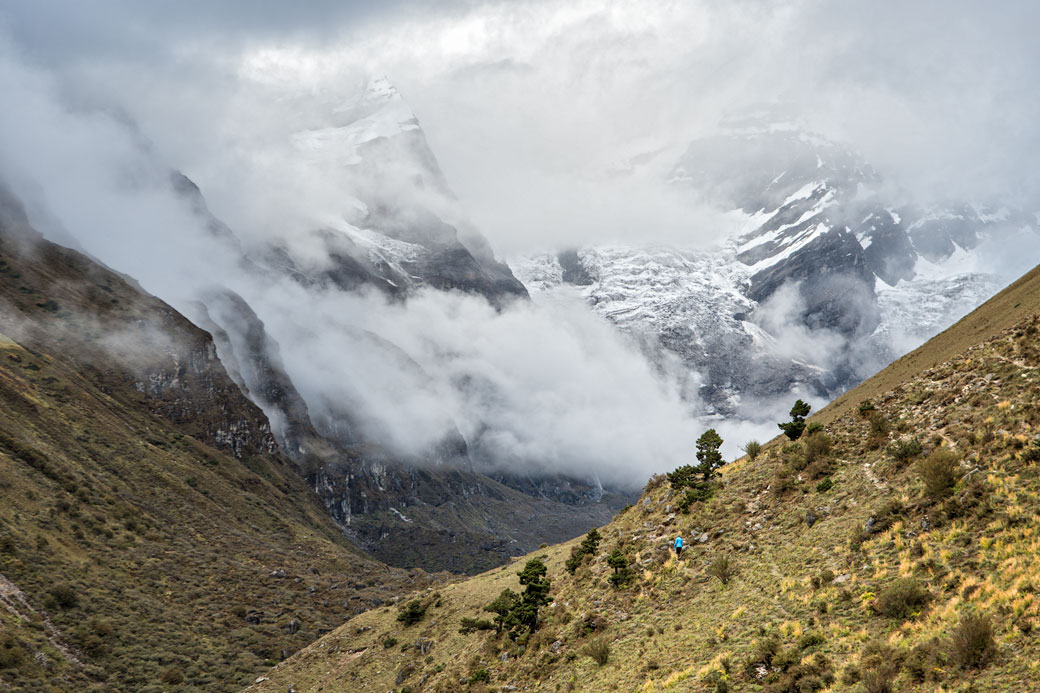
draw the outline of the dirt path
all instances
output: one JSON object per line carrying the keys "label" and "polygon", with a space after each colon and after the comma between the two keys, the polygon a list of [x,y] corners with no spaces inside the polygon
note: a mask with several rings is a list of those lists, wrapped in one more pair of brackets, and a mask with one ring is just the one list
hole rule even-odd
{"label": "dirt path", "polygon": [[[0,604],[19,619],[32,622],[39,613],[31,606],[22,591],[4,575],[0,574]],[[82,666],[82,662],[64,642],[59,631],[45,614],[40,614],[50,643],[54,648],[61,652],[64,658],[77,666]]]}

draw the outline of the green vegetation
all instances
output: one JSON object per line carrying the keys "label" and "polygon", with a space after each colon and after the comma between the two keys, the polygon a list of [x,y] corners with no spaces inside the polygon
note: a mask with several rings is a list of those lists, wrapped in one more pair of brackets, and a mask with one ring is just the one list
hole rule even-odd
{"label": "green vegetation", "polygon": [[801,437],[806,428],[805,417],[809,414],[811,407],[801,399],[797,399],[790,412],[791,422],[779,423],[778,426],[781,430],[790,440],[795,441]]}
{"label": "green vegetation", "polygon": [[717,471],[723,463],[723,459],[720,450],[723,440],[714,429],[708,429],[696,440],[696,457],[699,463],[695,468],[700,475],[702,482],[709,482],[717,475]]}
{"label": "green vegetation", "polygon": [[762,449],[761,443],[756,440],[749,440],[741,449],[743,450],[750,460],[754,461],[758,456]]}
{"label": "green vegetation", "polygon": [[629,564],[629,559],[620,548],[616,548],[607,558],[607,564],[613,571],[608,580],[614,588],[620,589],[628,585],[631,581],[633,576]]}
{"label": "green vegetation", "polygon": [[568,559],[565,566],[569,573],[574,574],[579,566],[586,557],[595,557],[601,538],[599,531],[594,527],[586,536],[579,545],[575,546],[572,550],[571,555]]}
{"label": "green vegetation", "polygon": [[[166,306],[77,254],[43,243],[30,258],[18,257],[0,233],[0,259],[20,269],[17,282],[10,272],[0,273],[0,331],[22,335],[17,341],[0,338],[0,592],[0,689],[21,691],[166,690],[238,691],[271,666],[359,612],[385,602],[426,575],[383,567],[351,546],[289,460],[271,453],[265,419],[212,360],[210,338]],[[144,385],[173,380],[178,385],[158,392]],[[235,439],[238,455],[219,440]],[[32,323],[33,331],[12,329]]]}
{"label": "green vegetation", "polygon": [[[1032,510],[1040,503],[1040,464],[1022,458],[1040,432],[1040,415],[1032,404],[1040,390],[1040,347],[1034,346],[1040,317],[884,392],[872,392],[870,416],[861,415],[854,405],[841,417],[827,419],[823,430],[765,444],[752,465],[749,458],[723,466],[712,496],[679,515],[677,505],[701,476],[690,466],[649,482],[641,500],[598,532],[609,549],[585,556],[573,575],[565,565],[584,537],[541,551],[553,587],[551,607],[543,608],[538,631],[515,641],[481,630],[459,635],[455,627],[424,622],[422,636],[436,640],[435,660],[420,668],[429,691],[453,691],[479,666],[487,669],[494,684],[541,690],[845,691],[1030,690],[1037,677],[1040,567],[1040,521]],[[364,614],[272,672],[258,691],[327,687],[349,680],[360,690],[393,688],[393,673],[409,654],[379,648],[377,637],[396,628],[395,611],[379,609]],[[506,588],[516,589],[516,567],[506,567],[443,588],[446,612],[468,617]],[[936,452],[947,459],[940,493],[929,495],[924,465]],[[908,443],[917,431],[922,450],[904,462],[892,453],[900,440]],[[669,549],[676,533],[691,538],[680,562]],[[611,578],[622,565],[632,573],[628,589],[615,589]],[[608,644],[602,664],[592,654]]]}

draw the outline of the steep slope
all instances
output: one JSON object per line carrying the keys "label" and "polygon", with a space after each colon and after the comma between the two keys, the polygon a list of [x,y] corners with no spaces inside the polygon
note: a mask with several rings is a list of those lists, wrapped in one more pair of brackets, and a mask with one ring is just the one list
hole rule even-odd
{"label": "steep slope", "polygon": [[[857,390],[811,422],[824,427],[793,443],[784,438],[770,442],[753,462],[746,458],[726,466],[712,498],[679,509],[680,495],[663,475],[651,479],[640,501],[601,530],[601,545],[569,574],[564,565],[577,540],[530,555],[544,557],[552,587],[539,630],[514,640],[491,631],[459,632],[460,618],[486,618],[482,610],[504,587],[519,591],[517,564],[417,595],[427,614],[414,625],[403,625],[400,608],[386,607],[363,614],[271,671],[253,690],[389,689],[430,690],[746,690],[788,691],[1031,690],[1037,678],[1040,644],[1032,633],[1040,608],[1036,593],[1039,522],[1032,508],[1040,499],[1040,419],[1033,403],[1040,389],[1040,275],[1034,271],[953,328]],[[612,588],[607,557],[617,548],[632,570],[627,586]],[[688,548],[680,561],[669,550],[676,533],[686,537]]]}
{"label": "steep slope", "polygon": [[211,338],[165,304],[78,253],[46,242],[31,230],[13,199],[0,202],[0,503],[0,688],[7,690],[234,690],[254,679],[258,672],[361,610],[379,604],[427,576],[391,569],[365,556],[345,539],[289,460],[278,453],[265,416],[239,390],[220,365]]}

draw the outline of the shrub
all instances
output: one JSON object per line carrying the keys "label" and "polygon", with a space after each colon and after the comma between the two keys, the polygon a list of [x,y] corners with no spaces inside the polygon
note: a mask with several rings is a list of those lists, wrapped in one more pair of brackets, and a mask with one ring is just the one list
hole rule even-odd
{"label": "shrub", "polygon": [[385,649],[389,649],[395,646],[399,642],[396,638],[391,635],[387,635],[382,639],[381,643]]}
{"label": "shrub", "polygon": [[672,471],[667,473],[667,477],[671,485],[674,490],[681,490],[693,485],[696,481],[697,471],[693,466],[687,464],[679,467]]}
{"label": "shrub", "polygon": [[798,649],[803,650],[826,643],[826,639],[822,633],[818,632],[806,632],[799,638],[798,645]]}
{"label": "shrub", "polygon": [[974,613],[966,613],[961,619],[951,638],[950,649],[950,660],[960,668],[982,668],[992,659],[996,652],[996,644],[994,639],[992,623],[989,617]]}
{"label": "shrub", "polygon": [[866,693],[897,693],[894,685],[894,681],[897,671],[893,665],[885,663],[879,663],[878,665],[867,668],[861,675],[861,682]]}
{"label": "shrub", "polygon": [[14,668],[20,666],[24,660],[24,652],[19,644],[12,635],[5,635],[0,641],[0,670]]}
{"label": "shrub", "polygon": [[804,444],[804,452],[806,464],[811,463],[823,457],[829,453],[832,447],[832,441],[830,437],[822,433],[817,433],[814,435],[808,436]]}
{"label": "shrub", "polygon": [[609,661],[610,651],[610,645],[604,638],[590,643],[584,648],[583,652],[594,660],[600,666],[604,666]]}
{"label": "shrub", "polygon": [[858,411],[862,416],[866,416],[868,413],[876,410],[876,406],[868,399],[861,402],[858,406]]}
{"label": "shrub", "polygon": [[50,589],[48,593],[54,600],[57,606],[63,609],[68,609],[77,606],[79,601],[78,592],[68,583],[59,583]]}
{"label": "shrub", "polygon": [[714,494],[715,487],[710,483],[706,482],[695,482],[692,486],[686,489],[677,504],[678,509],[684,513],[689,513],[690,507],[693,503],[709,501]]}
{"label": "shrub", "polygon": [[735,573],[735,567],[727,555],[719,555],[708,566],[707,571],[709,575],[718,579],[722,584],[727,585]]}
{"label": "shrub", "polygon": [[426,608],[419,599],[414,599],[407,603],[397,616],[397,621],[407,626],[410,626],[421,621],[426,616]]}
{"label": "shrub", "polygon": [[471,685],[478,683],[491,683],[491,677],[487,669],[481,668],[474,672],[469,678],[468,683]]}
{"label": "shrub", "polygon": [[926,458],[917,464],[917,471],[924,485],[924,495],[933,502],[938,502],[951,495],[958,478],[958,460],[956,454],[947,448],[941,447],[936,449]]}
{"label": "shrub", "polygon": [[826,477],[817,484],[816,489],[817,492],[822,493],[829,491],[833,487],[833,483],[830,477]]}
{"label": "shrub", "polygon": [[805,434],[807,436],[812,436],[822,431],[824,426],[818,422],[811,422],[806,425]]}
{"label": "shrub", "polygon": [[478,619],[466,617],[461,617],[460,624],[459,633],[464,634],[468,634],[480,630],[491,630],[496,628],[495,623],[486,619]]}
{"label": "shrub", "polygon": [[161,672],[160,679],[162,683],[169,685],[181,685],[184,681],[184,677],[182,672],[179,668],[173,667],[168,667]]}
{"label": "shrub", "polygon": [[885,416],[878,411],[871,411],[866,415],[870,425],[869,431],[872,438],[878,438],[886,436],[891,431],[891,424]]}
{"label": "shrub", "polygon": [[878,614],[891,618],[906,619],[926,606],[930,598],[930,593],[913,578],[898,578],[878,595],[874,607]]}
{"label": "shrub", "polygon": [[750,460],[754,461],[761,452],[762,446],[757,440],[749,440],[741,449],[743,450]]}
{"label": "shrub", "polygon": [[923,449],[920,439],[914,438],[904,438],[894,442],[887,450],[888,454],[898,462],[905,463],[916,457],[922,453]]}

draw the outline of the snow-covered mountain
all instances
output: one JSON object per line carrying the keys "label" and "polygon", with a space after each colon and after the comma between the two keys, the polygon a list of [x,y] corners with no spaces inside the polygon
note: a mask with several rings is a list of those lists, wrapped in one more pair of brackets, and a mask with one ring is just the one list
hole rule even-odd
{"label": "snow-covered mountain", "polygon": [[999,245],[1014,233],[1036,234],[1036,217],[1006,209],[995,212],[970,204],[921,207],[888,198],[881,175],[847,148],[788,126],[742,125],[724,134],[692,142],[671,172],[669,182],[733,212],[738,230],[709,250],[699,246],[591,246],[511,259],[512,269],[537,300],[540,292],[579,291],[590,308],[637,338],[649,355],[662,364],[679,358],[686,368],[677,371],[689,401],[701,414],[754,419],[765,402],[804,393],[828,400],[940,331],[991,296],[1012,277],[999,277],[978,258],[987,245]]}

